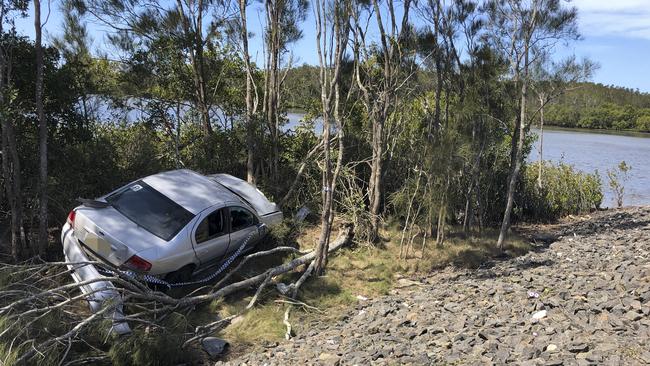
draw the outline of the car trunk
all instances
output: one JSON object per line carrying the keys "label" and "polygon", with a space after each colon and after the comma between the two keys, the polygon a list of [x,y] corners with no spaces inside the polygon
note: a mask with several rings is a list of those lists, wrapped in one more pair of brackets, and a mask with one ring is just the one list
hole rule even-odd
{"label": "car trunk", "polygon": [[209,176],[209,178],[218,183],[238,196],[255,209],[260,216],[266,216],[275,214],[280,212],[279,207],[274,203],[268,200],[265,195],[254,186],[243,180],[227,174],[214,174]]}
{"label": "car trunk", "polygon": [[100,208],[91,208],[82,206],[76,209],[76,215],[74,223],[74,230],[75,236],[80,242],[86,252],[92,256],[116,266],[119,266],[129,259],[132,255],[161,244],[163,240],[148,232],[127,218],[112,207]]}

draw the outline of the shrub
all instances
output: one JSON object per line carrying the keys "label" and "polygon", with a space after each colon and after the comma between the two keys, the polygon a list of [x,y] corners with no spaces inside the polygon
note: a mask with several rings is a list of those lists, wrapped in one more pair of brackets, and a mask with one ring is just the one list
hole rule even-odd
{"label": "shrub", "polygon": [[607,173],[609,180],[609,185],[614,194],[617,206],[618,207],[623,207],[623,202],[625,187],[625,185],[629,179],[629,171],[633,168],[624,161],[621,161],[615,169],[608,169]]}
{"label": "shrub", "polygon": [[108,353],[113,365],[175,365],[183,363],[193,364],[196,363],[198,356],[190,350],[182,351],[182,345],[185,339],[185,334],[190,330],[184,317],[177,313],[173,313],[165,322],[166,328],[156,328],[143,331],[137,328],[134,333],[115,342],[110,349]]}
{"label": "shrub", "polygon": [[636,129],[640,131],[650,132],[650,114],[644,114],[639,116],[636,120]]}
{"label": "shrub", "polygon": [[528,165],[523,176],[523,189],[518,200],[518,204],[523,220],[530,221],[554,221],[564,216],[589,212],[599,207],[603,198],[601,179],[597,171],[592,174],[585,173],[577,170],[572,166],[564,163],[554,165],[548,162],[542,162],[542,183],[541,188],[538,184],[539,163]]}

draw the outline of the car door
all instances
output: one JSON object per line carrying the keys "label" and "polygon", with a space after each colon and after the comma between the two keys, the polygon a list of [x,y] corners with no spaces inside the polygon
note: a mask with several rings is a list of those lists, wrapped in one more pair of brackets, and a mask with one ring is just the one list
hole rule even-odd
{"label": "car door", "polygon": [[258,219],[250,210],[240,206],[230,206],[228,210],[229,211],[230,227],[231,232],[230,235],[230,244],[228,248],[228,253],[234,253],[250,235],[251,237],[247,245],[252,245],[258,239],[259,231],[257,225],[260,223]]}
{"label": "car door", "polygon": [[230,241],[227,218],[228,218],[228,210],[224,208],[220,208],[204,215],[194,229],[192,235],[192,239],[195,252],[199,261],[203,264],[210,261],[221,259],[227,253]]}

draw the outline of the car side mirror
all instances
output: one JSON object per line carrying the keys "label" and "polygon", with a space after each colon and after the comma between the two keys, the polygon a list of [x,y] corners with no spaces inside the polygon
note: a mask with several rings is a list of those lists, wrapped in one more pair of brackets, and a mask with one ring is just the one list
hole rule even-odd
{"label": "car side mirror", "polygon": [[259,232],[260,237],[265,235],[268,231],[268,229],[267,225],[263,223],[260,223],[256,225],[258,229],[258,234]]}

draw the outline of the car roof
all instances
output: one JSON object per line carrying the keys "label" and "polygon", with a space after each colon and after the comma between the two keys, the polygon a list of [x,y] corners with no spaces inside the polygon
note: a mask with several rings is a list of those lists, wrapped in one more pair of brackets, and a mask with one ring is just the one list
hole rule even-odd
{"label": "car roof", "polygon": [[149,176],[142,180],[156,190],[180,205],[192,213],[197,214],[207,208],[219,203],[232,202],[238,202],[243,203],[241,199],[227,189],[212,181],[203,175],[188,169],[179,169],[160,173]]}

